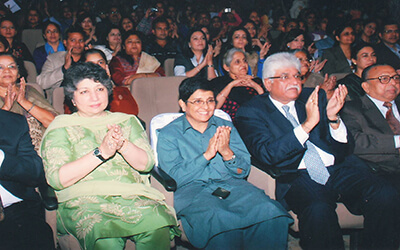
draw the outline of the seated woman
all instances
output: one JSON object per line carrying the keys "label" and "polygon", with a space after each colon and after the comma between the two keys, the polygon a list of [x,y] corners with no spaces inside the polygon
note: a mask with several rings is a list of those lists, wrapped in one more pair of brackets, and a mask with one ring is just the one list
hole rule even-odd
{"label": "seated woman", "polygon": [[209,45],[207,40],[206,35],[200,28],[195,28],[190,30],[188,35],[183,45],[182,54],[177,54],[175,61],[174,72],[174,76],[189,76],[187,77],[200,76],[209,80],[213,79],[217,76],[214,68],[213,59],[213,50],[211,45]]}
{"label": "seated woman", "polygon": [[105,41],[105,45],[97,45],[93,48],[101,50],[101,51],[105,54],[107,59],[107,63],[109,63],[112,59],[115,56],[120,52],[121,48],[121,31],[119,27],[114,25],[111,25],[105,33],[106,35]]}
{"label": "seated woman", "polygon": [[217,103],[216,108],[221,109],[229,114],[233,120],[234,120],[237,109],[245,102],[249,100],[256,95],[263,94],[264,90],[262,86],[262,80],[259,78],[254,78],[250,75],[248,75],[248,65],[245,53],[242,49],[232,48],[226,52],[223,60],[224,64],[224,68],[228,73],[227,75],[215,78],[210,83],[217,95]]}
{"label": "seated woman", "polygon": [[353,73],[352,69],[351,52],[351,47],[355,39],[355,34],[352,27],[349,25],[341,25],[334,31],[334,35],[336,40],[336,44],[332,48],[324,50],[322,58],[327,59],[327,63],[323,69],[323,73],[333,74],[334,73]]}
{"label": "seated woman", "polygon": [[121,86],[130,86],[133,80],[144,77],[156,77],[165,76],[165,73],[159,61],[154,57],[142,51],[142,44],[144,40],[144,35],[140,32],[131,30],[124,33],[122,37],[122,44],[123,50],[120,51],[117,56],[113,57],[109,65],[112,79],[116,85]]}
{"label": "seated woman", "polygon": [[24,68],[18,64],[16,59],[13,55],[2,52],[0,54],[0,105],[2,109],[23,115],[27,118],[33,145],[35,146],[35,150],[38,151],[43,134],[45,130],[53,120],[57,114],[53,108],[44,97],[43,94],[41,94],[33,87],[26,85],[24,78],[20,76],[25,76]]}
{"label": "seated woman", "polygon": [[177,213],[182,222],[183,228],[191,244],[197,248],[216,249],[287,249],[287,243],[288,225],[292,222],[291,218],[280,204],[266,196],[264,192],[245,180],[250,170],[250,155],[232,123],[214,116],[216,102],[214,92],[206,79],[198,77],[184,79],[179,88],[179,104],[185,114],[160,130],[157,147],[160,167],[168,173],[177,183],[177,189],[174,196],[174,202]]}
{"label": "seated woman", "polygon": [[64,115],[58,116],[46,131],[41,148],[41,155],[43,159],[47,181],[55,189],[59,203],[57,215],[58,232],[62,234],[71,234],[77,238],[84,249],[123,249],[127,238],[136,242],[136,249],[170,249],[170,240],[177,232],[176,227],[177,223],[173,210],[168,207],[163,200],[163,195],[156,190],[150,187],[148,174],[154,163],[153,155],[144,130],[135,116],[105,111],[112,93],[112,84],[105,70],[98,65],[91,63],[79,63],[68,70],[65,75],[64,82],[66,96],[72,101],[76,108],[76,112],[71,115]]}
{"label": "seated woman", "polygon": [[44,25],[42,30],[43,32],[43,36],[46,42],[45,44],[41,46],[36,48],[33,53],[33,57],[36,67],[38,74],[40,74],[42,69],[43,65],[47,59],[47,56],[56,52],[61,51],[65,51],[65,48],[63,44],[60,39],[61,39],[60,32],[60,28],[58,24],[50,22],[49,22]]}
{"label": "seated woman", "polygon": [[96,45],[100,42],[96,34],[96,22],[95,18],[88,13],[84,12],[82,14],[78,15],[77,19],[77,23],[83,30],[85,34],[85,47],[89,49]]}
{"label": "seated woman", "polygon": [[346,86],[348,90],[348,95],[346,98],[349,100],[357,99],[364,95],[365,95],[365,90],[361,87],[362,81],[362,73],[364,69],[371,65],[376,64],[377,58],[374,50],[372,46],[366,43],[363,43],[358,45],[352,49],[352,61],[356,68],[355,73],[350,74],[337,82]]}

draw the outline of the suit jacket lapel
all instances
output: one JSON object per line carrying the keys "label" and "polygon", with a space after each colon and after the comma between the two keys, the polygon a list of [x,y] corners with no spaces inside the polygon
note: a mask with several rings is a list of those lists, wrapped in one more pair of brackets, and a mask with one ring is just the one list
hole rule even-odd
{"label": "suit jacket lapel", "polygon": [[290,122],[277,108],[272,102],[270,99],[269,95],[266,95],[264,99],[265,105],[266,103],[267,110],[270,114],[270,116],[269,116],[272,121],[274,121],[274,124],[279,124],[280,128],[281,126],[283,130],[288,131],[292,130],[293,128],[292,124]]}
{"label": "suit jacket lapel", "polygon": [[393,132],[390,127],[386,120],[382,115],[378,108],[369,98],[369,97],[365,95],[365,96],[361,97],[363,113],[365,113],[365,116],[368,121],[384,134],[393,134]]}

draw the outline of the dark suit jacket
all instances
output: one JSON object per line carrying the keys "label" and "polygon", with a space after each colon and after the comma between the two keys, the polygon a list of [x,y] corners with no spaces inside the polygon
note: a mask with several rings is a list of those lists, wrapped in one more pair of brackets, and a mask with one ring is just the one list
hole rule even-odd
{"label": "dark suit jacket", "polygon": [[[364,96],[359,99],[346,103],[341,113],[341,115],[348,129],[354,137],[355,143],[354,153],[361,158],[364,159],[371,168],[378,171],[380,170],[391,173],[400,173],[400,161],[399,150],[395,148],[394,139],[394,135],[388,123],[374,103],[371,100],[368,96]],[[400,97],[395,102],[400,111]]]}
{"label": "dark suit jacket", "polygon": [[[236,117],[236,126],[250,153],[258,162],[262,163],[259,168],[268,173],[268,169],[279,169],[284,176],[277,178],[276,198],[281,201],[290,187],[291,180],[296,177],[297,169],[304,154],[307,148],[300,144],[293,131],[293,127],[289,121],[274,105],[267,94],[257,96],[239,108]],[[352,147],[351,143],[342,144],[334,140],[330,135],[326,113],[326,96],[324,91],[319,91],[319,103],[321,122],[311,131],[309,139],[310,141],[326,152],[334,155],[335,159],[335,164],[342,162],[347,155],[351,153]],[[305,103],[313,89],[303,89],[303,91],[295,103],[298,118],[301,124],[306,118]]]}
{"label": "dark suit jacket", "polygon": [[339,45],[338,45],[328,49],[324,50],[322,57],[322,60],[327,59],[327,61],[322,71],[323,71],[324,74],[328,73],[329,75],[335,73],[352,73],[352,70],[348,63],[347,59]]}
{"label": "dark suit jacket", "polygon": [[374,48],[377,58],[377,64],[387,64],[391,66],[395,69],[400,69],[400,58],[394,54],[394,52],[389,49],[382,41],[381,43],[377,44]]}
{"label": "dark suit jacket", "polygon": [[0,110],[0,149],[4,151],[5,157],[3,162],[0,167],[0,184],[6,189],[14,195],[24,200],[39,200],[39,194],[33,189],[45,180],[43,167],[41,158],[37,154],[33,147],[26,118],[18,114],[2,110]]}

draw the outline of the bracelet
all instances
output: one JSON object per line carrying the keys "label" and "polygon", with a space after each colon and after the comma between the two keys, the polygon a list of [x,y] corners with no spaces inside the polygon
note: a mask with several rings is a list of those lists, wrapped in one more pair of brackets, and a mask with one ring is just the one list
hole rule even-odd
{"label": "bracelet", "polygon": [[194,68],[197,69],[198,72],[200,72],[200,69],[197,67]]}
{"label": "bracelet", "polygon": [[27,110],[28,114],[36,105],[35,104],[31,104],[33,105]]}
{"label": "bracelet", "polygon": [[334,124],[338,124],[340,121],[340,117],[338,113],[337,118],[336,120],[331,120],[328,118],[329,123]]}
{"label": "bracelet", "polygon": [[214,67],[214,65],[212,63],[211,65],[207,65],[207,67],[215,68]]}

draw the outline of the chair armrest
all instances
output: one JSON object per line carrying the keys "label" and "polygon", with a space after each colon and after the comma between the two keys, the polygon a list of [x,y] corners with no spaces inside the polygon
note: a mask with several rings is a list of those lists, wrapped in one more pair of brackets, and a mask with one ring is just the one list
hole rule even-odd
{"label": "chair armrest", "polygon": [[50,211],[58,208],[58,201],[54,191],[53,188],[51,188],[47,183],[42,185],[41,185],[37,188],[39,188],[40,195],[42,199],[42,202],[45,208]]}
{"label": "chair armrest", "polygon": [[252,157],[251,158],[251,164],[261,170],[265,172],[271,176],[272,178],[276,179],[280,177],[282,177],[283,173],[282,172],[279,168],[268,166],[267,166],[259,161]]}
{"label": "chair armrest", "polygon": [[151,172],[151,174],[156,180],[162,184],[167,191],[172,192],[176,191],[177,187],[177,185],[174,179],[173,179],[164,171],[160,168],[156,166],[155,165]]}

